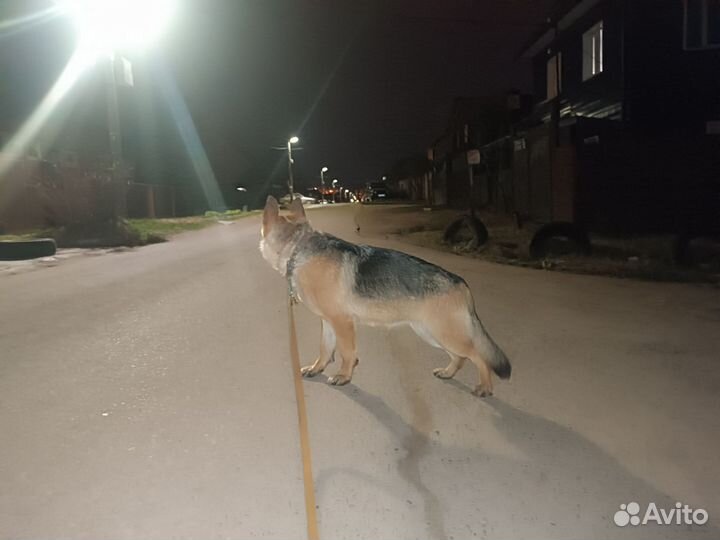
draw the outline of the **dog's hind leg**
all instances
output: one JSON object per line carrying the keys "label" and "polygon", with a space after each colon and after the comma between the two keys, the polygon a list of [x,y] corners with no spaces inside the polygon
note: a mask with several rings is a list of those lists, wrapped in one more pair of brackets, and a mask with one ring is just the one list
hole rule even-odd
{"label": "dog's hind leg", "polygon": [[477,368],[479,377],[479,383],[472,392],[475,396],[483,397],[492,396],[493,394],[492,373],[490,367],[474,346],[473,351],[469,358]]}
{"label": "dog's hind leg", "polygon": [[[425,321],[426,329],[440,345],[445,350],[449,353],[452,359],[450,365],[439,373],[454,374],[463,362],[456,362],[456,358],[471,360],[478,370],[478,384],[472,394],[483,397],[492,395],[492,376],[490,368],[479,347],[474,335],[475,329],[469,314],[463,310],[444,317],[432,317]],[[436,376],[441,376],[437,373],[435,369]]]}
{"label": "dog's hind leg", "polygon": [[311,377],[323,372],[327,365],[333,360],[336,344],[336,336],[332,326],[325,320],[321,319],[321,332],[320,355],[312,365],[301,367],[302,376]]}
{"label": "dog's hind leg", "polygon": [[337,337],[337,351],[340,355],[342,359],[341,367],[335,376],[329,378],[328,382],[333,385],[344,385],[350,382],[352,378],[354,368],[358,362],[356,351],[355,327],[353,319],[349,317],[332,319],[331,323]]}
{"label": "dog's hind leg", "polygon": [[417,322],[412,322],[411,326],[418,336],[422,338],[426,342],[432,346],[446,351],[451,359],[450,363],[444,368],[437,368],[433,370],[433,374],[437,377],[443,379],[451,379],[463,365],[466,359],[465,357],[459,356],[448,350],[436,339],[424,324]]}
{"label": "dog's hind leg", "polygon": [[433,374],[437,377],[443,379],[452,379],[459,369],[461,369],[465,362],[466,358],[456,355],[450,351],[446,351],[451,359],[450,363],[444,368],[437,368],[433,370]]}

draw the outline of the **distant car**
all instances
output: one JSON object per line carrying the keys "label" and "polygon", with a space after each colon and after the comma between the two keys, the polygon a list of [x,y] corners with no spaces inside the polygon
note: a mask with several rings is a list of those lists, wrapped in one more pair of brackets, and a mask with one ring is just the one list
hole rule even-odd
{"label": "distant car", "polygon": [[[312,204],[316,204],[318,200],[312,197],[305,196],[299,193],[295,193],[294,196],[295,199],[299,199],[303,205]],[[286,205],[290,204],[290,195],[288,194],[281,198],[280,201],[281,204]]]}
{"label": "distant car", "polygon": [[317,189],[312,189],[308,191],[308,196],[314,199],[317,204],[328,204],[332,203],[332,195],[325,195],[323,198],[323,194]]}
{"label": "distant car", "polygon": [[390,198],[390,196],[385,183],[377,182],[368,183],[363,193],[361,201],[364,203],[368,202],[385,200]]}

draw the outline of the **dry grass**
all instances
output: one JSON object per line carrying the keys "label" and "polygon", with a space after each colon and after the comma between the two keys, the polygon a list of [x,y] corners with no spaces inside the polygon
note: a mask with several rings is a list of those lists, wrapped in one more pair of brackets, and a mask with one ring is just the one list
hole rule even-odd
{"label": "dry grass", "polygon": [[450,210],[425,211],[419,206],[400,207],[374,207],[358,214],[358,222],[366,234],[393,234],[412,244],[504,264],[509,264],[531,268],[658,281],[720,283],[720,247],[716,244],[705,247],[704,262],[693,267],[678,266],[673,260],[673,236],[642,236],[618,238],[599,235],[590,235],[594,250],[590,256],[568,255],[549,257],[541,260],[531,260],[528,248],[535,228],[531,226],[518,228],[510,217],[483,212],[479,214],[489,231],[490,238],[486,244],[478,249],[470,252],[444,244],[442,238],[445,227],[464,213]]}

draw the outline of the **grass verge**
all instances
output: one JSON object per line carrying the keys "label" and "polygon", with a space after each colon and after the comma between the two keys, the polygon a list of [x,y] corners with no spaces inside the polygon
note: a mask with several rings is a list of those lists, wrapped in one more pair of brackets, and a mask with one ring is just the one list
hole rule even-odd
{"label": "grass verge", "polygon": [[144,219],[130,219],[117,222],[88,223],[62,227],[31,230],[13,234],[0,235],[0,241],[20,241],[41,238],[54,238],[59,247],[100,247],[139,246],[167,241],[171,236],[183,232],[197,230],[216,224],[221,221],[233,221],[260,213],[260,211],[249,211],[232,210],[225,212],[208,212],[202,216],[192,216],[176,218]]}

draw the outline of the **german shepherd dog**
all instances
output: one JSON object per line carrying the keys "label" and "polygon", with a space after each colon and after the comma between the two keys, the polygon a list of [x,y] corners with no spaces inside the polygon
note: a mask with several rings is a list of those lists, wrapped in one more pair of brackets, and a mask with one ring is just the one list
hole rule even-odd
{"label": "german shepherd dog", "polygon": [[338,352],[342,361],[339,371],[327,381],[335,386],[350,383],[357,362],[355,323],[388,326],[407,324],[426,342],[447,352],[451,361],[446,367],[434,369],[434,375],[443,379],[451,379],[469,358],[479,371],[479,382],[472,394],[482,397],[492,395],[491,369],[502,379],[510,378],[511,366],[506,356],[487,333],[477,315],[470,289],[462,278],[423,260],[397,251],[350,243],[330,235],[312,230],[300,200],[294,200],[289,208],[289,215],[281,217],[277,200],[269,196],[264,209],[260,247],[263,257],[276,270],[287,278],[290,294],[322,319],[320,355],[313,364],[302,368],[302,376],[311,377],[322,372]]}

